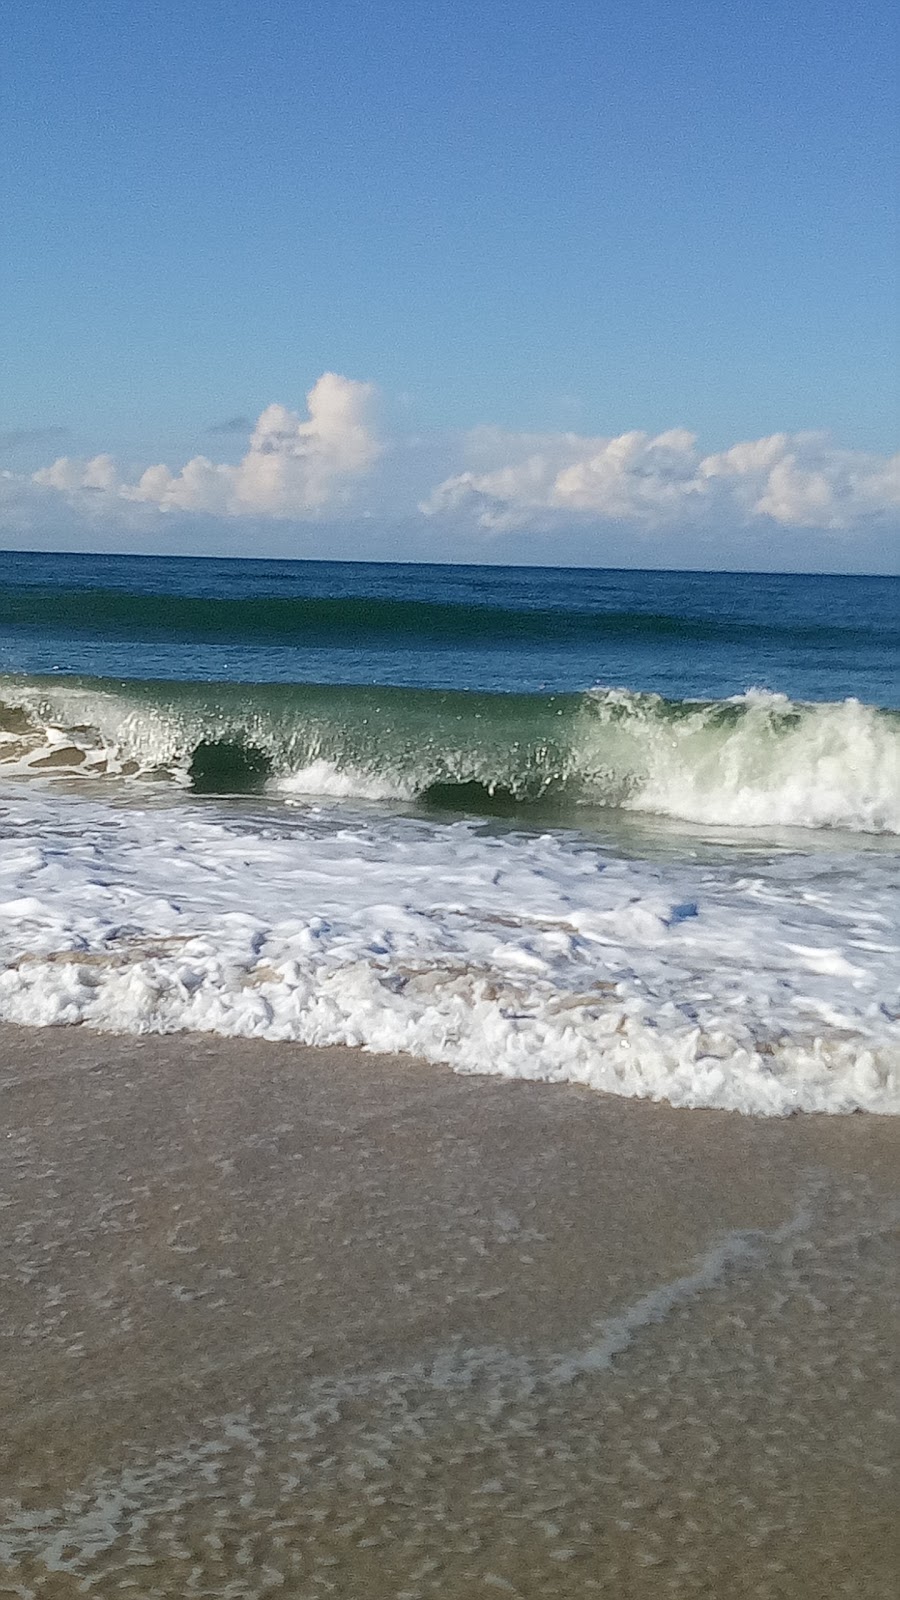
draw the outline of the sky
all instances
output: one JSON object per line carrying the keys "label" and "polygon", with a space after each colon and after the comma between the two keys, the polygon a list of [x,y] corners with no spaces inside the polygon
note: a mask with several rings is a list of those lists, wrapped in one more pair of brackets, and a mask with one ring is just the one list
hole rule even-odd
{"label": "sky", "polygon": [[900,233],[897,192],[900,24],[889,0],[722,4],[720,0],[515,0],[254,1],[185,0],[5,0],[0,91],[4,242],[0,248],[0,546],[204,553],[900,572]]}

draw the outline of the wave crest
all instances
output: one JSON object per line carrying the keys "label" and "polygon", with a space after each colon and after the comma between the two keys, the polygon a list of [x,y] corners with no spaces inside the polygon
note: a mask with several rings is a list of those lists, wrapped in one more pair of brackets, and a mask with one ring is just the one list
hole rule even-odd
{"label": "wave crest", "polygon": [[598,688],[583,695],[512,695],[317,685],[181,684],[82,679],[0,678],[0,764],[9,773],[125,778],[154,775],[211,794],[271,788],[293,799],[310,795],[426,803],[440,808],[509,814],[537,807],[561,821],[583,821],[586,807],[613,807],[714,826],[835,828],[900,835],[900,715],[850,699],[835,703],[801,703],[759,689],[721,701],[673,701],[628,689]]}

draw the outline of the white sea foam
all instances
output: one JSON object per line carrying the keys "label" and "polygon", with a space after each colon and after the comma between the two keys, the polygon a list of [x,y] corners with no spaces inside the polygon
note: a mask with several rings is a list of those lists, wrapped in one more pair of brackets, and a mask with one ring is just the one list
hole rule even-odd
{"label": "white sea foam", "polygon": [[467,1072],[582,1083],[599,1090],[772,1115],[797,1110],[900,1112],[900,866],[889,853],[739,858],[727,865],[620,861],[563,834],[525,836],[381,817],[376,826],[339,808],[253,815],[182,803],[142,809],[42,791],[27,783],[7,786],[0,822],[0,1017],[34,1025],[76,1023],[123,1031],[209,1030],[223,1034],[409,1051]]}
{"label": "white sea foam", "polygon": [[415,788],[411,783],[403,784],[400,780],[383,775],[366,774],[352,767],[339,767],[336,762],[321,757],[299,770],[274,780],[271,786],[288,800],[298,797],[305,799],[311,796],[334,798],[354,798],[371,800],[412,799],[415,795]]}
{"label": "white sea foam", "polygon": [[629,774],[629,787],[622,800],[625,808],[705,824],[744,827],[786,826],[900,833],[900,730],[896,720],[852,698],[836,704],[795,704],[787,696],[756,689],[719,704],[683,702],[679,717],[663,714],[665,703],[657,696],[602,690],[585,698],[583,764],[590,767],[591,757]]}

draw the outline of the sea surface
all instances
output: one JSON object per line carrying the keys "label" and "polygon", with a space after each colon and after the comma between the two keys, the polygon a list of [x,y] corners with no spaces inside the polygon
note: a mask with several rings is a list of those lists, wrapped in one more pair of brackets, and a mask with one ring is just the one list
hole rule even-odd
{"label": "sea surface", "polygon": [[758,1113],[900,1109],[900,579],[9,554],[0,555],[0,1020],[140,1032],[194,1031],[409,1051],[463,1071],[583,1083],[601,1091]]}

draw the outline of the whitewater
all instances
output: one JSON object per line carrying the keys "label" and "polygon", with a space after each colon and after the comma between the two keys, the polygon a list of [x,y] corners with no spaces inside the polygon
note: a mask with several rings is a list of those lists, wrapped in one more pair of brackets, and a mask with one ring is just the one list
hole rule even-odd
{"label": "whitewater", "polygon": [[25,557],[0,599],[0,1019],[40,1027],[78,1024],[124,1032],[204,1032],[411,1053],[459,1071],[580,1084],[597,1091],[756,1114],[900,1110],[900,722],[895,592],[856,588],[839,608],[826,580],[737,581],[727,575],[585,575],[306,568],[306,564],[88,562],[55,568]]}

